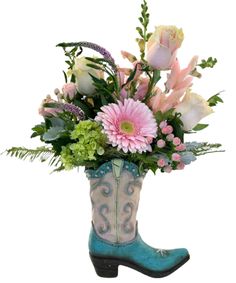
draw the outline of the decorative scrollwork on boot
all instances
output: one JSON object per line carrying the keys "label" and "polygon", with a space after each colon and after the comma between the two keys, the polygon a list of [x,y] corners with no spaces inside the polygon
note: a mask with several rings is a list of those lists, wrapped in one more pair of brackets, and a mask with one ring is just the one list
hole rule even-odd
{"label": "decorative scrollwork on boot", "polygon": [[130,202],[129,202],[124,206],[123,211],[128,214],[129,214],[127,218],[125,220],[123,226],[122,224],[123,231],[127,234],[129,234],[133,232],[134,230],[134,224],[131,222],[129,221],[131,220],[134,208],[134,204]]}
{"label": "decorative scrollwork on boot", "polygon": [[109,222],[106,216],[104,215],[109,213],[109,209],[108,205],[104,204],[100,206],[99,213],[103,220],[104,220],[104,224],[98,228],[98,230],[100,234],[104,234],[108,232],[110,230],[110,226],[111,227]]}

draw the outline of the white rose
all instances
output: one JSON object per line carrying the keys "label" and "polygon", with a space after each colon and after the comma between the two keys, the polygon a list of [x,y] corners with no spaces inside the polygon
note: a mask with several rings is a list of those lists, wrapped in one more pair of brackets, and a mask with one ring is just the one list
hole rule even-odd
{"label": "white rose", "polygon": [[99,78],[103,77],[103,72],[87,66],[87,64],[92,63],[84,57],[80,57],[75,59],[75,63],[72,70],[74,75],[75,75],[76,79],[77,88],[80,93],[84,95],[89,95],[94,93],[95,92],[95,88],[93,84],[93,81],[90,75],[90,74],[95,77]]}
{"label": "white rose", "polygon": [[184,125],[184,130],[188,131],[192,129],[197,125],[200,120],[213,112],[212,108],[211,108],[206,100],[201,96],[188,90],[183,99],[180,103],[176,106],[175,111],[181,113],[182,115],[180,118],[182,121]]}

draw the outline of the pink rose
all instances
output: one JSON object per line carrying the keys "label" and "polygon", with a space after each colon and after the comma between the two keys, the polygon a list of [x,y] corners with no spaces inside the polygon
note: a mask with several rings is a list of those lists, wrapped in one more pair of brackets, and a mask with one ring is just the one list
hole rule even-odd
{"label": "pink rose", "polygon": [[74,98],[77,92],[76,84],[72,83],[68,83],[64,85],[62,89],[62,90],[64,97],[64,98],[68,99],[68,97],[71,101]]}
{"label": "pink rose", "polygon": [[147,60],[149,65],[156,69],[161,70],[166,70],[170,69],[174,61],[175,61],[177,49],[181,46],[184,36],[182,29],[178,29],[177,27],[173,26],[158,26],[148,41],[147,48]]}

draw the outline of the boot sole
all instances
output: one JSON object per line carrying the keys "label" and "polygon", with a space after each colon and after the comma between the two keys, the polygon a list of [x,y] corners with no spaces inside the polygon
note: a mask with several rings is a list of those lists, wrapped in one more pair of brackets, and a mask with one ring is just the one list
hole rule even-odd
{"label": "boot sole", "polygon": [[98,276],[103,277],[109,278],[113,278],[118,276],[118,266],[121,265],[131,268],[148,276],[155,278],[161,278],[169,275],[175,271],[188,261],[190,258],[189,254],[188,256],[187,256],[180,262],[176,265],[170,269],[163,271],[156,271],[150,270],[139,265],[133,262],[126,260],[113,257],[105,257],[95,256],[91,254],[90,253],[90,257],[93,264],[96,272]]}

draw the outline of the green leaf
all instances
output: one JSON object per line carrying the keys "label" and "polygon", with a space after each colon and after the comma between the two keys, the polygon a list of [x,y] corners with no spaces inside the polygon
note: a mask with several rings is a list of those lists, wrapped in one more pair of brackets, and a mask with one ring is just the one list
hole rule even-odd
{"label": "green leaf", "polygon": [[55,126],[57,127],[52,127],[45,133],[44,133],[43,137],[42,137],[44,141],[53,141],[59,138],[66,133],[65,132],[65,131],[63,127]]}
{"label": "green leaf", "polygon": [[65,121],[63,119],[56,117],[51,117],[53,118],[49,118],[49,119],[51,123],[52,127],[59,127],[63,128],[65,125]]}
{"label": "green leaf", "polygon": [[209,126],[207,125],[209,124],[197,124],[193,129],[193,131],[199,131],[204,129]]}
{"label": "green leaf", "polygon": [[77,99],[72,102],[77,106],[82,109],[87,117],[89,117],[93,118],[93,116],[92,112],[88,106],[84,103]]}
{"label": "green leaf", "polygon": [[141,37],[145,36],[143,34],[143,33],[142,29],[140,27],[136,27],[136,29]]}
{"label": "green leaf", "polygon": [[53,103],[52,102],[50,103],[44,103],[43,106],[47,108],[58,108],[58,103],[57,102]]}
{"label": "green leaf", "polygon": [[160,111],[158,111],[155,115],[155,117],[158,123],[160,123],[162,121],[167,120],[171,120],[176,116],[174,115],[173,114],[173,113],[175,109],[171,108],[173,109],[170,109],[164,113]]}
{"label": "green leaf", "polygon": [[153,73],[152,86],[155,86],[157,82],[161,79],[160,72],[160,70],[154,70]]}
{"label": "green leaf", "polygon": [[218,96],[223,92],[221,92],[217,93],[216,95],[214,95],[207,100],[207,103],[208,101],[210,107],[216,106],[218,103],[223,103],[223,100]]}
{"label": "green leaf", "polygon": [[70,82],[75,83],[76,83],[76,78],[74,74],[72,74]]}
{"label": "green leaf", "polygon": [[200,66],[202,69],[207,68],[213,68],[217,62],[217,59],[215,58],[210,57],[206,60],[203,59],[200,64],[197,65]]}
{"label": "green leaf", "polygon": [[104,70],[104,69],[97,65],[93,64],[86,64],[87,66],[97,70]]}
{"label": "green leaf", "polygon": [[102,105],[107,105],[108,103],[108,102],[104,95],[102,94],[100,94]]}
{"label": "green leaf", "polygon": [[36,125],[31,129],[34,131],[32,135],[31,134],[31,138],[32,138],[43,135],[45,133],[46,129],[45,123],[41,123],[41,124]]}
{"label": "green leaf", "polygon": [[122,85],[122,88],[132,81],[134,78],[137,71],[138,65],[137,63],[135,67],[133,71],[132,69],[132,73],[131,71],[130,75],[127,80],[125,84]]}
{"label": "green leaf", "polygon": [[67,74],[66,75],[65,71],[63,71],[64,79],[65,79],[65,83],[69,82],[68,81]]}

